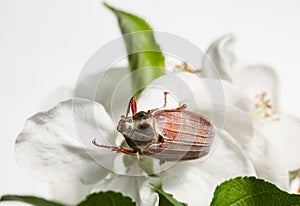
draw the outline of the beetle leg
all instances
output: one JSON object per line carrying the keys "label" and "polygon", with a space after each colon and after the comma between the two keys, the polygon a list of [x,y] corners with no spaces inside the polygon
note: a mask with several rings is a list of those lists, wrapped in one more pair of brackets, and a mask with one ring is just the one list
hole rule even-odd
{"label": "beetle leg", "polygon": [[[181,111],[187,108],[187,106],[188,105],[184,104],[179,107],[175,109],[171,109],[170,111]],[[165,108],[167,103],[167,94],[168,96],[169,92],[164,92],[164,103],[163,108]]]}
{"label": "beetle leg", "polygon": [[[167,103],[167,95],[170,93],[168,92],[163,92],[164,94],[164,103],[163,107],[161,107],[164,108],[165,108]],[[160,108],[156,108],[154,109],[148,110],[148,113],[151,113],[156,111],[160,109],[162,109]]]}
{"label": "beetle leg", "polygon": [[121,147],[113,146],[102,145],[97,143],[95,139],[91,142],[98,147],[99,147],[105,148],[112,149],[112,151],[120,152],[126,154],[133,154],[137,152],[138,151],[134,151],[126,149]]}
{"label": "beetle leg", "polygon": [[181,111],[187,108],[187,106],[188,105],[184,104],[179,107],[174,110],[178,111]]}
{"label": "beetle leg", "polygon": [[113,151],[120,152],[126,154],[133,154],[137,152],[135,151],[129,150],[121,147],[111,146],[113,147],[112,150]]}
{"label": "beetle leg", "polygon": [[171,111],[179,112],[187,108],[187,105],[185,104],[182,105],[177,108],[173,109],[168,109],[165,111],[170,111],[173,112]]}
{"label": "beetle leg", "polygon": [[142,156],[144,155],[140,152],[137,152],[137,158],[142,164],[144,161],[144,160]]}
{"label": "beetle leg", "polygon": [[187,105],[185,104],[182,105],[177,108],[173,109],[165,109],[165,111],[172,112],[179,112],[187,108]]}
{"label": "beetle leg", "polygon": [[163,108],[165,108],[167,103],[167,94],[169,94],[169,92],[164,92],[164,103]]}
{"label": "beetle leg", "polygon": [[132,97],[129,102],[126,114],[126,116],[127,118],[130,111],[130,108],[133,115],[137,113],[137,106],[135,97]]}

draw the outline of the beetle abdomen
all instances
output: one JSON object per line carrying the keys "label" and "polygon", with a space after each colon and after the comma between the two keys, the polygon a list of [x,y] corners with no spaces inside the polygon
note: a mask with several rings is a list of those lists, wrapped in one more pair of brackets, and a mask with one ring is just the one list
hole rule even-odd
{"label": "beetle abdomen", "polygon": [[185,145],[179,143],[175,143],[174,142],[170,143],[164,143],[160,145],[153,145],[145,150],[143,152],[144,155],[151,156],[151,157],[165,161],[173,161],[188,160],[197,159],[208,154],[209,150],[210,149],[206,146],[202,146],[198,145],[197,146]]}

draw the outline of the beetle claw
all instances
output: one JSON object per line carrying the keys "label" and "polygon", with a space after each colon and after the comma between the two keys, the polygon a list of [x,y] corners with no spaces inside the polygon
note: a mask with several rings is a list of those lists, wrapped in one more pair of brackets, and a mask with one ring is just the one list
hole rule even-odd
{"label": "beetle claw", "polygon": [[118,150],[120,149],[115,147],[111,149],[113,150],[112,151],[116,152],[117,153],[121,152]]}
{"label": "beetle claw", "polygon": [[159,163],[159,165],[163,165],[166,161],[162,160],[160,160]]}
{"label": "beetle claw", "polygon": [[140,163],[144,163],[144,158],[143,158],[140,156],[138,156],[138,159]]}

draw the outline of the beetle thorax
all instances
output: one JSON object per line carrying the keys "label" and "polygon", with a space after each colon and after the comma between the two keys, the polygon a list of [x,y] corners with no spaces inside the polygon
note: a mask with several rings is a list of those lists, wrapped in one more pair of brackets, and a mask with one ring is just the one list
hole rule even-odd
{"label": "beetle thorax", "polygon": [[143,149],[149,146],[153,140],[155,135],[155,132],[153,126],[153,118],[151,114],[152,113],[148,113],[141,111],[130,117],[122,117],[120,120],[117,128],[120,133],[124,136],[127,143],[130,147],[137,151],[143,151]]}

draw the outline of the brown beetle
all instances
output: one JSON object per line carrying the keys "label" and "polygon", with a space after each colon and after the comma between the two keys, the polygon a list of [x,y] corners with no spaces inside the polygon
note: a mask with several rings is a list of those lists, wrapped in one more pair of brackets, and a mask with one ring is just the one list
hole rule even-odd
{"label": "brown beetle", "polygon": [[[109,148],[115,151],[127,154],[139,153],[140,155],[149,156],[160,160],[160,162],[171,161],[190,160],[199,158],[205,155],[209,152],[214,135],[212,124],[204,117],[202,115],[185,110],[186,106],[185,104],[175,109],[166,109],[167,97],[168,92],[164,92],[164,104],[162,108],[152,109],[147,112],[143,111],[137,112],[136,100],[133,96],[128,105],[126,116],[122,115],[117,127],[117,130],[124,136],[127,143],[133,150],[129,150],[121,147],[103,145],[97,144],[94,139],[92,143],[99,147]],[[128,116],[130,111],[132,112],[132,116]]]}

